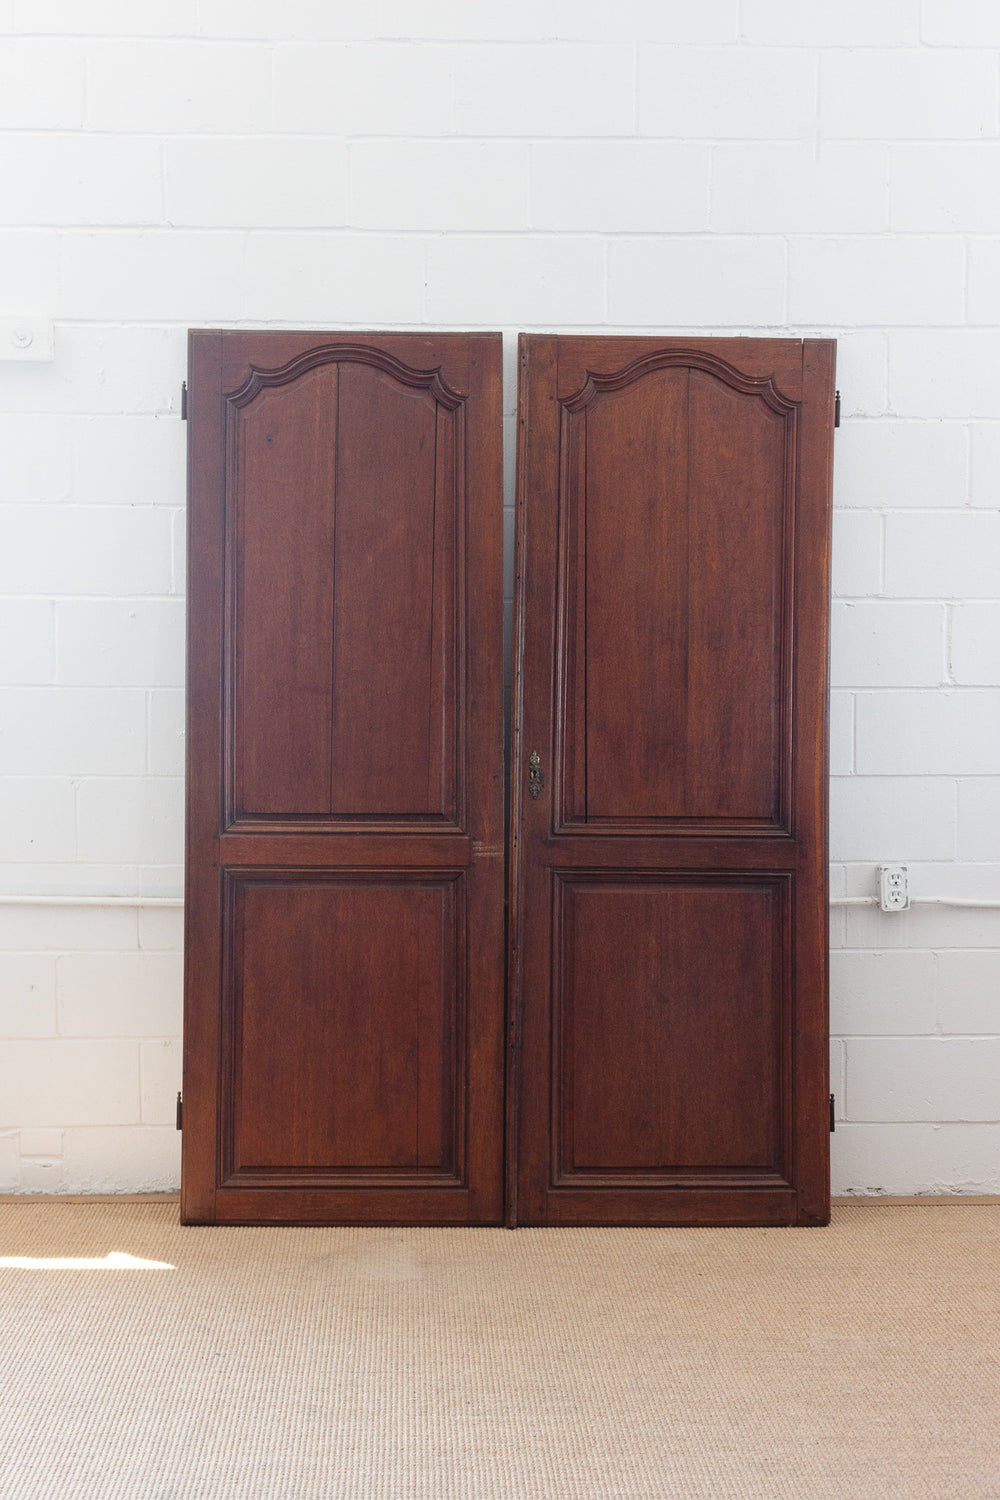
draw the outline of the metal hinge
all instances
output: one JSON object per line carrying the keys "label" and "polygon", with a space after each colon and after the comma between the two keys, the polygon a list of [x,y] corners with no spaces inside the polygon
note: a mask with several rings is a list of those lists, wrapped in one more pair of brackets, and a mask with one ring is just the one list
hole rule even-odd
{"label": "metal hinge", "polygon": [[182,1130],[182,1095],[179,1090],[176,1099],[176,1128],[178,1131]]}
{"label": "metal hinge", "polygon": [[835,1095],[830,1094],[830,1108],[829,1125],[830,1133],[835,1133]]}
{"label": "metal hinge", "polygon": [[838,389],[835,393],[834,427],[838,429],[841,424],[841,397]]}
{"label": "metal hinge", "polygon": [[188,390],[186,382],[182,382],[180,415],[182,420],[187,420],[188,414]]}

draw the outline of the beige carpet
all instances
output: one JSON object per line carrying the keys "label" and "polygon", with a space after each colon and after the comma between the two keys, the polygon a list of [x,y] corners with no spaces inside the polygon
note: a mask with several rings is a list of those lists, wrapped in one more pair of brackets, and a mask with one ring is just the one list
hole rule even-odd
{"label": "beige carpet", "polygon": [[174,1202],[0,1202],[0,1274],[3,1302],[0,1494],[4,1500],[265,1500],[618,1500],[838,1497],[961,1500],[1000,1497],[1000,1205],[994,1203],[846,1204],[829,1230],[549,1230],[181,1229]]}

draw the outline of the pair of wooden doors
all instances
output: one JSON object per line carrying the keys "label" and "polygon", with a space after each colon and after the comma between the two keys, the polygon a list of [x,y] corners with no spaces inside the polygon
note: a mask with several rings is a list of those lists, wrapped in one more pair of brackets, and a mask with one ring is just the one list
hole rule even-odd
{"label": "pair of wooden doors", "polygon": [[182,1218],[189,1223],[575,1224],[822,1223],[828,1217],[826,952],[825,719],[833,346],[829,341],[523,337],[520,345],[516,615],[508,883],[505,872],[502,628],[501,341],[499,335],[195,332],[190,342],[188,841]]}

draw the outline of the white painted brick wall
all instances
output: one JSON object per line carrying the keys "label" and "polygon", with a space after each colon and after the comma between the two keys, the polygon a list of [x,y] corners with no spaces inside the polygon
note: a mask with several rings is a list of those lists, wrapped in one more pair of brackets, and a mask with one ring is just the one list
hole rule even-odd
{"label": "white painted brick wall", "polygon": [[[1000,900],[1000,10],[993,0],[845,0],[825,6],[793,0],[509,0],[505,5],[416,0],[12,0],[0,6],[0,309],[56,319],[55,361],[0,365],[0,893],[180,894],[185,441],[177,406],[190,324],[504,328],[507,345],[507,537],[512,521],[513,335],[519,328],[836,336],[844,421],[836,443],[832,730],[832,891],[850,898],[871,894],[879,861],[906,861],[918,905],[891,918],[866,905],[833,908],[832,1061],[838,1107],[833,1183],[837,1192],[1000,1192],[1000,911],[919,904],[921,895]],[[181,921],[176,909],[0,907],[0,1190],[150,1190],[177,1184]]]}

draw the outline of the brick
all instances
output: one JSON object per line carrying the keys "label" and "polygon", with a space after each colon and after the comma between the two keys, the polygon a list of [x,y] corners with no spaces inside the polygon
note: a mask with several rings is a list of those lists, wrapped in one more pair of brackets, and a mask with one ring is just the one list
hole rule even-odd
{"label": "brick", "polygon": [[798,0],[743,0],[741,16],[741,39],[743,43],[796,47],[852,47],[890,45],[916,42],[919,37],[919,0],[880,0],[876,6],[865,0],[843,0],[835,6],[804,5]]}
{"label": "brick", "polygon": [[126,1041],[23,1041],[0,1041],[0,1068],[6,1081],[0,1106],[4,1119],[19,1126],[52,1128],[80,1125],[137,1123],[139,1107],[139,1066],[138,1043]]}
{"label": "brick", "polygon": [[926,506],[937,508],[965,505],[968,483],[967,434],[965,427],[957,422],[901,421],[884,420],[846,420],[838,432],[835,445],[834,502],[838,507],[907,508]]}
{"label": "brick", "polygon": [[178,510],[171,513],[171,593],[183,598],[186,590],[186,553],[187,539],[186,512]]}
{"label": "brick", "polygon": [[997,279],[1000,274],[1000,239],[977,239],[971,241],[969,247],[967,321],[972,324],[1000,325],[1000,290],[997,286]]}
{"label": "brick", "polygon": [[936,51],[918,48],[831,50],[821,59],[820,128],[827,136],[854,139],[962,139],[995,133],[999,81],[993,58],[973,52]]}
{"label": "brick", "polygon": [[1000,140],[973,140],[928,142],[917,145],[892,145],[889,151],[889,184],[890,226],[897,231],[991,233],[1000,232],[1000,196],[983,190],[983,184],[997,181],[1000,170]]}
{"label": "brick", "polygon": [[222,49],[207,42],[159,40],[112,40],[91,42],[88,49],[87,125],[94,131],[133,133],[256,133],[270,123],[271,61],[269,49],[231,43]]}
{"label": "brick", "polygon": [[197,322],[233,320],[243,316],[244,289],[241,268],[246,238],[241,234],[217,232],[188,233],[178,230],[133,233],[123,230],[104,233],[69,233],[60,241],[60,310],[63,317],[88,319]]}
{"label": "brick", "polygon": [[1000,690],[957,689],[944,691],[939,689],[859,694],[857,701],[857,763],[859,774],[903,777],[930,775],[943,776],[994,774],[1000,772]]}
{"label": "brick", "polygon": [[973,423],[970,430],[970,498],[973,506],[995,509],[1000,508],[1000,424]]}
{"label": "brick", "polygon": [[834,512],[833,523],[833,549],[832,586],[834,597],[867,596],[881,592],[882,566],[882,517],[870,512],[854,511]]}
{"label": "brick", "polygon": [[[5,228],[0,230],[0,283],[4,286],[6,303],[33,313],[51,314],[55,310],[58,280],[57,236],[52,230],[20,230]],[[24,379],[24,367],[15,365],[19,373]]]}
{"label": "brick", "polygon": [[35,413],[40,407],[51,413],[149,413],[176,410],[186,363],[186,329],[78,324],[60,324],[57,331],[57,359],[36,365],[29,369],[15,361],[0,362],[0,409],[8,413]]}
{"label": "brick", "polygon": [[702,146],[632,140],[623,142],[538,143],[531,146],[531,223],[536,229],[555,230],[602,231],[613,233],[707,230],[709,220],[709,149]]}
{"label": "brick", "polygon": [[886,518],[886,547],[885,592],[900,597],[956,598],[1000,595],[1000,512],[893,513]]}
{"label": "brick", "polygon": [[123,136],[51,133],[34,135],[19,133],[0,140],[0,172],[6,188],[0,205],[0,223],[62,226],[101,224],[152,224],[162,219],[162,176],[160,143],[154,139]]}
{"label": "brick", "polygon": [[833,607],[831,679],[835,686],[936,686],[945,681],[945,609],[940,604],[928,602],[894,602],[880,600],[835,603]]}
{"label": "brick", "polygon": [[528,152],[527,145],[478,141],[365,141],[350,146],[351,186],[350,222],[363,228],[391,228],[404,225],[411,230],[487,230],[524,229],[528,223]]}
{"label": "brick", "polygon": [[419,240],[372,235],[342,236],[323,232],[307,235],[279,232],[250,234],[247,252],[247,316],[258,321],[304,323],[313,326],[347,325],[366,326],[421,322],[424,314],[424,247]]}
{"label": "brick", "polygon": [[57,602],[56,609],[58,637],[58,681],[65,684],[163,687],[184,685],[185,606],[178,600],[93,600]]}
{"label": "brick", "polygon": [[21,1163],[16,1132],[0,1133],[0,1192],[8,1193],[19,1191],[21,1182]]}
{"label": "brick", "polygon": [[120,779],[105,777],[97,780],[82,782],[78,790],[77,811],[78,854],[81,859],[104,862],[177,863],[183,858],[183,784],[179,778],[138,778]]}
{"label": "brick", "polygon": [[776,143],[758,142],[716,146],[712,153],[712,227],[724,233],[871,233],[887,228],[886,148],[880,144],[860,143]]}
{"label": "brick", "polygon": [[886,334],[864,330],[859,332],[839,330],[837,336],[837,379],[842,399],[842,418],[882,416],[888,409],[888,344]]}
{"label": "brick", "polygon": [[[559,0],[557,34],[561,39],[620,43],[624,39],[640,42],[661,42],[676,46],[736,42],[740,36],[739,0],[700,0],[697,6],[655,3],[650,0],[623,0],[614,6],[607,5],[604,0]],[[390,0],[396,4],[407,4],[409,0]]]}
{"label": "brick", "polygon": [[74,826],[75,794],[69,778],[8,777],[0,782],[0,860],[17,862],[72,861],[76,852]]}
{"label": "brick", "polygon": [[197,0],[143,0],[142,6],[136,6],[132,0],[88,0],[83,17],[78,0],[31,0],[27,10],[31,31],[39,33],[71,33],[84,31],[89,35],[116,35],[120,34],[157,36],[184,35],[194,30],[197,10]]}
{"label": "brick", "polygon": [[274,49],[275,128],[279,131],[347,137],[446,135],[452,131],[452,81],[455,50],[432,46],[419,47],[382,42],[355,46],[279,46]]}
{"label": "brick", "polygon": [[940,984],[939,955],[928,951],[863,952],[854,950],[832,954],[830,976],[831,1004],[831,1031],[838,1035],[917,1035],[933,1031],[937,1020]]}
{"label": "brick", "polygon": [[374,26],[373,7],[370,3],[349,4],[336,0],[286,0],[277,10],[270,0],[198,0],[198,30],[204,35],[230,40],[234,38],[260,39],[268,42],[277,37],[314,38],[318,40],[345,39],[368,35]]}
{"label": "brick", "polygon": [[455,129],[464,135],[545,136],[600,136],[630,134],[634,126],[634,49],[624,45],[587,46],[568,43],[563,45],[464,47],[455,53]]}
{"label": "brick", "polygon": [[1000,1126],[989,1124],[843,1124],[831,1140],[833,1194],[923,1194],[996,1193],[1000,1188]]}
{"label": "brick", "polygon": [[172,1125],[168,1126],[77,1128],[65,1131],[63,1155],[63,1191],[71,1193],[138,1192],[176,1191],[180,1184],[180,1134]]}
{"label": "brick", "polygon": [[[339,226],[346,222],[347,192],[347,151],[343,143],[323,139],[293,138],[194,139],[177,137],[165,143],[166,218],[172,225],[234,227]],[[231,271],[238,264],[234,250]]]}
{"label": "brick", "polygon": [[6,1038],[53,1038],[56,1034],[56,959],[45,953],[0,953],[0,1034]]}
{"label": "brick", "polygon": [[953,605],[951,611],[951,667],[954,680],[962,685],[1000,685],[1000,602],[980,602]]}
{"label": "brick", "polygon": [[934,45],[996,48],[1000,47],[1000,12],[993,0],[921,0],[921,40]]}
{"label": "brick", "polygon": [[119,908],[18,906],[0,906],[0,953],[6,953],[135,948],[137,939],[137,917],[134,909]]}
{"label": "brick", "polygon": [[609,254],[609,317],[614,323],[644,327],[652,324],[710,327],[782,324],[785,283],[784,248],[778,238],[688,238],[684,237],[613,240]]}
{"label": "brick", "polygon": [[[844,1093],[843,1079],[844,1061],[844,1051],[843,1044],[839,1039],[831,1038],[829,1042],[829,1078],[830,1092],[834,1094],[836,1100],[842,1101]],[[836,1106],[837,1113],[836,1117],[840,1118],[840,1106],[839,1102]]]}
{"label": "brick", "polygon": [[177,416],[110,416],[61,418],[59,423],[70,435],[73,458],[73,498],[75,505],[182,505],[185,499],[186,429]]}
{"label": "brick", "polygon": [[184,872],[183,863],[173,864],[158,864],[138,867],[138,888],[141,895],[170,898],[174,900],[183,899]]}
{"label": "brick", "polygon": [[179,1036],[182,1018],[182,967],[179,953],[108,952],[63,954],[55,961],[59,1033],[68,1037],[120,1037]]}
{"label": "brick", "polygon": [[62,1130],[42,1129],[19,1131],[19,1144],[22,1157],[59,1157],[62,1151],[63,1135]]}
{"label": "brick", "polygon": [[[938,976],[936,1025],[941,1032],[957,1034],[985,1033],[1000,1034],[1000,948],[982,951],[951,950],[936,954]],[[994,854],[999,845],[994,842]]]}
{"label": "brick", "polygon": [[9,594],[49,593],[104,594],[161,594],[169,591],[171,582],[170,515],[150,509],[105,508],[55,505],[42,507],[6,506],[4,522],[9,548],[0,557],[0,589]]}
{"label": "brick", "polygon": [[183,908],[140,908],[138,916],[139,948],[145,951],[183,951]]}
{"label": "brick", "polygon": [[0,453],[2,457],[2,492],[6,501],[18,503],[60,501],[69,497],[72,486],[72,442],[63,417],[46,413],[23,413],[15,416],[0,413]]}
{"label": "brick", "polygon": [[141,774],[145,767],[145,699],[139,690],[62,687],[0,688],[0,774],[46,776]]}
{"label": "brick", "polygon": [[974,418],[1000,418],[1000,366],[996,359],[996,336],[992,330],[978,329],[901,331],[890,334],[889,390],[893,412],[899,416],[969,419]]}
{"label": "brick", "polygon": [[181,1089],[182,1069],[182,1047],[179,1039],[164,1039],[140,1043],[141,1094],[142,1120],[144,1124],[155,1125],[175,1124],[176,1094]]}
{"label": "brick", "polygon": [[789,255],[789,310],[791,321],[811,325],[873,325],[954,324],[962,320],[964,308],[964,252],[962,244],[949,239],[881,238],[852,237],[793,240]]}
{"label": "brick", "polygon": [[547,40],[563,34],[559,21],[563,8],[560,0],[508,0],[504,5],[469,5],[463,0],[435,0],[434,6],[414,5],[411,0],[383,0],[380,6],[379,29],[383,36],[421,40],[468,41]]}
{"label": "brick", "polygon": [[1000,847],[1000,776],[979,777],[958,781],[958,857],[963,860],[994,860]]}
{"label": "brick", "polygon": [[853,1120],[890,1121],[967,1121],[1000,1119],[1000,1038],[968,1040],[929,1038],[865,1038],[851,1039],[846,1046],[847,1116]]}
{"label": "brick", "polygon": [[652,45],[639,48],[637,117],[638,133],[689,140],[795,140],[814,126],[816,110],[816,65],[797,51],[738,48],[682,48]]}
{"label": "brick", "polygon": [[506,324],[534,325],[590,324],[604,320],[604,255],[602,245],[590,239],[467,237],[457,235],[431,241],[427,251],[427,318],[432,322],[494,327]]}
{"label": "brick", "polygon": [[57,1158],[28,1158],[22,1152],[20,1180],[20,1190],[25,1193],[40,1194],[50,1194],[62,1191],[62,1162]]}
{"label": "brick", "polygon": [[77,129],[84,121],[84,47],[79,41],[7,37],[0,49],[0,129],[35,130]]}
{"label": "brick", "polygon": [[179,776],[184,774],[185,735],[185,704],[183,690],[159,690],[150,693],[148,728],[149,755],[148,770],[153,776]]}
{"label": "brick", "polygon": [[830,779],[830,825],[831,857],[836,860],[872,861],[953,859],[955,848],[955,797],[953,783],[944,778],[889,773],[882,776],[861,774]]}
{"label": "brick", "polygon": [[54,609],[50,601],[42,600],[13,599],[0,601],[0,680],[10,684],[47,683],[53,681],[55,658]]}
{"label": "brick", "polygon": [[830,697],[830,746],[829,755],[831,776],[850,776],[854,769],[854,698],[850,692],[832,691]]}
{"label": "brick", "polygon": [[[83,863],[74,856],[72,860],[37,862],[7,862],[4,866],[4,888],[13,894],[86,895],[105,896],[109,893],[124,893],[137,890],[139,867],[135,865]],[[66,777],[66,782],[76,789],[76,778]]]}

